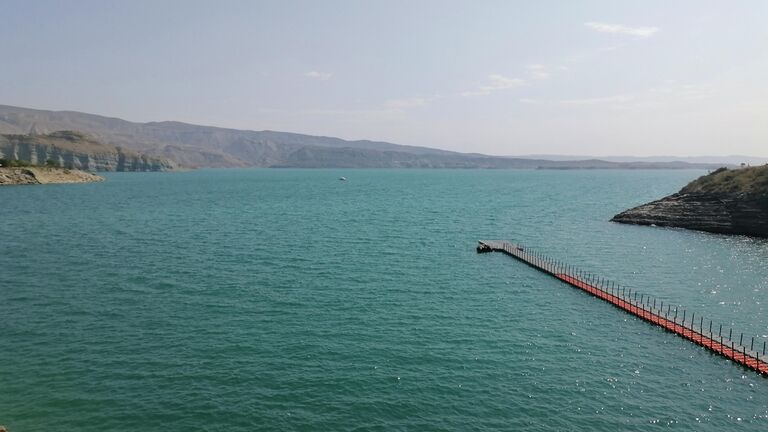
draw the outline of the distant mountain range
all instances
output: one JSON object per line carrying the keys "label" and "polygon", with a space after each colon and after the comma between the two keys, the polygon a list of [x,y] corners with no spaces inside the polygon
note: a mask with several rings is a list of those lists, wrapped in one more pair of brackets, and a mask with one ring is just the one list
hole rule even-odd
{"label": "distant mountain range", "polygon": [[594,159],[553,160],[547,157],[506,157],[454,152],[424,147],[409,146],[368,140],[349,141],[331,137],[314,136],[284,132],[239,130],[189,124],[171,121],[143,123],[130,122],[125,120],[71,111],[48,111],[0,105],[0,134],[28,134],[41,135],[63,130],[83,132],[108,145],[133,151],[149,158],[172,161],[183,167],[292,167],[315,168],[334,167],[349,168],[492,168],[543,169],[681,169],[688,168],[711,169],[719,167],[724,163],[672,161],[613,161]]}
{"label": "distant mountain range", "polygon": [[768,163],[768,157],[759,157],[743,155],[707,156],[649,156],[645,157],[629,156],[599,156],[601,157],[590,156],[546,154],[534,154],[530,155],[511,156],[511,157],[541,159],[546,159],[556,161],[569,161],[589,159],[598,159],[613,162],[669,162],[676,161],[692,163],[718,164],[739,165],[743,163],[751,165],[762,165]]}

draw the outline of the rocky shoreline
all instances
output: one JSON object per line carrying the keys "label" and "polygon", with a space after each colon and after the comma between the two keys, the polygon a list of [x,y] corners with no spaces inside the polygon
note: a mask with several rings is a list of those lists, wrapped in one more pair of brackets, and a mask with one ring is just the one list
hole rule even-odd
{"label": "rocky shoreline", "polygon": [[84,183],[99,182],[104,180],[104,178],[91,173],[78,170],[48,167],[0,167],[0,185],[22,185],[45,184],[78,183]]}
{"label": "rocky shoreline", "polygon": [[652,225],[664,227],[676,227],[715,233],[743,235],[768,238],[768,194],[766,190],[768,183],[768,166],[734,170],[722,169],[693,181],[679,192],[658,200],[632,208],[614,216],[611,221],[620,223],[642,225]]}
{"label": "rocky shoreline", "polygon": [[727,234],[739,234],[763,237],[768,237],[768,199],[757,197],[747,197],[735,195],[698,193],[686,194],[678,193],[625,211],[613,217],[610,221],[628,224],[661,226],[666,227],[677,227],[709,232]]}

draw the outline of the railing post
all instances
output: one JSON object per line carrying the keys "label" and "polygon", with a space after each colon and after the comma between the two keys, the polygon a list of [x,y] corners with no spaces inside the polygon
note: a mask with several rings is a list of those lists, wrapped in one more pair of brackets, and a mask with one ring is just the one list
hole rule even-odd
{"label": "railing post", "polygon": [[700,332],[699,330],[700,337],[700,341],[703,341],[703,317],[701,317],[700,320]]}
{"label": "railing post", "polygon": [[704,342],[704,317],[700,317],[702,318],[699,318],[699,342]]}

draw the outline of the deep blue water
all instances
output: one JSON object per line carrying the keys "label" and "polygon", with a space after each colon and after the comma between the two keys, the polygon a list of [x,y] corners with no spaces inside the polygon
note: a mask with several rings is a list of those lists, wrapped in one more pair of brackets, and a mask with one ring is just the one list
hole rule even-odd
{"label": "deep blue water", "polygon": [[768,380],[669,334],[500,254],[475,254],[476,239],[504,239],[522,243],[742,331],[760,346],[768,337],[765,305],[768,288],[768,241],[679,230],[612,224],[609,217],[621,210],[675,192],[701,171],[285,170],[204,170],[178,173],[110,174],[99,184],[0,187],[0,422],[12,432],[47,430],[105,431],[270,430],[596,430],[768,430]]}

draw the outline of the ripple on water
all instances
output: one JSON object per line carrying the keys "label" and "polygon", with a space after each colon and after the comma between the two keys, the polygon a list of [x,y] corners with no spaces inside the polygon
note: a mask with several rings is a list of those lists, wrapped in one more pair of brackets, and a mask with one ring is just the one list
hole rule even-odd
{"label": "ripple on water", "polygon": [[[768,284],[768,242],[734,237],[606,223],[616,212],[678,189],[700,172],[620,172],[324,170],[204,170],[186,173],[149,175],[108,174],[108,182],[82,187],[0,189],[0,236],[13,252],[0,255],[0,422],[15,430],[70,429],[84,431],[124,430],[162,424],[164,430],[393,430],[644,430],[651,425],[692,430],[725,430],[742,426],[761,431],[768,420],[768,401],[764,379],[498,254],[474,254],[477,238],[502,238],[525,243],[582,267],[765,340],[768,329],[762,298]],[[339,184],[341,174],[355,181]]]}

